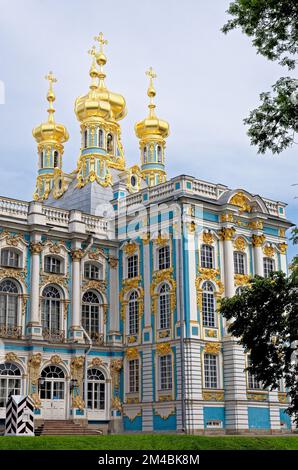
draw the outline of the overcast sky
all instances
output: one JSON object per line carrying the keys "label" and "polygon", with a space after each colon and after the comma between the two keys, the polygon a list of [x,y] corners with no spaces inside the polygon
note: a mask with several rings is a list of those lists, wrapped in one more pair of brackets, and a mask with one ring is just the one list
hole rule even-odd
{"label": "overcast sky", "polygon": [[[226,10],[230,1],[216,0],[208,2],[201,0],[87,0],[0,0],[0,80],[5,84],[5,104],[0,105],[1,144],[0,157],[1,179],[1,195],[31,200],[35,185],[37,166],[36,145],[31,133],[33,127],[46,118],[46,98],[47,85],[44,76],[51,69],[59,79],[56,85],[56,120],[65,124],[70,134],[70,140],[65,144],[64,170],[69,171],[75,169],[80,147],[79,125],[73,110],[75,98],[88,91],[90,58],[87,52],[94,43],[93,37],[102,31],[109,42],[105,52],[108,58],[106,84],[111,90],[122,93],[127,101],[128,114],[122,122],[122,138],[128,166],[139,162],[138,142],[133,130],[135,122],[145,117],[147,110],[147,78],[144,71],[151,65],[159,75],[156,82],[157,95],[156,100],[158,115],[170,122],[171,132],[166,149],[168,178],[182,173],[213,182],[225,184],[233,188],[244,188],[253,193],[288,203],[287,217],[297,224],[298,188],[291,185],[298,183],[297,166],[297,147],[276,156],[270,155],[260,156],[250,144],[242,119],[259,103],[259,93],[268,90],[282,74],[287,75],[287,71],[257,55],[249,40],[238,30],[225,35],[219,30],[227,19]],[[295,254],[292,247],[289,254]]]}

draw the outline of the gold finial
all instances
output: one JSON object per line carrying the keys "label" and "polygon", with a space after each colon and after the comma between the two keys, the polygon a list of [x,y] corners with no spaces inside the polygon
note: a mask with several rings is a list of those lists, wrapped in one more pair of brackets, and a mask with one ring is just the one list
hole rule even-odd
{"label": "gold finial", "polygon": [[147,91],[147,95],[148,95],[150,99],[150,103],[148,106],[150,111],[149,115],[151,116],[149,117],[154,117],[154,113],[155,105],[153,101],[153,99],[156,95],[156,90],[155,90],[153,81],[157,76],[152,67],[151,66],[147,72],[146,70],[146,75],[150,77],[150,81],[149,86]]}
{"label": "gold finial", "polygon": [[92,56],[92,62],[89,73],[92,79],[92,81],[90,87],[92,89],[96,89],[97,87],[97,80],[96,80],[99,75],[99,72],[96,66],[96,48],[97,47],[93,46],[92,47],[88,52],[88,54]]}
{"label": "gold finial", "polygon": [[55,110],[53,106],[53,102],[54,102],[56,97],[55,96],[53,89],[53,83],[56,83],[57,81],[58,80],[54,77],[53,72],[50,71],[48,75],[45,76],[45,78],[49,83],[49,89],[47,95],[47,99],[49,103],[49,107],[47,111],[48,111],[49,115],[48,120],[50,122],[54,122],[54,118],[53,115],[55,112]]}
{"label": "gold finial", "polygon": [[108,41],[104,39],[102,31],[99,35],[94,37],[94,40],[98,42],[100,47],[98,52],[96,54],[96,61],[100,68],[100,70],[98,74],[100,80],[99,87],[100,88],[105,88],[104,81],[104,80],[106,76],[104,72],[103,71],[103,66],[106,64],[107,60],[105,55],[103,51],[103,46],[108,44]]}

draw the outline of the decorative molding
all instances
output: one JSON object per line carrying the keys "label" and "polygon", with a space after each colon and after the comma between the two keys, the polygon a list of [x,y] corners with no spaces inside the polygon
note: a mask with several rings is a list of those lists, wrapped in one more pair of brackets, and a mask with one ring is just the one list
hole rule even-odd
{"label": "decorative molding", "polygon": [[42,274],[41,277],[41,288],[48,284],[56,284],[62,287],[66,290],[68,290],[68,277],[64,275],[57,274],[53,274],[49,273],[50,274]]}
{"label": "decorative molding", "polygon": [[42,252],[44,247],[43,243],[39,242],[31,242],[30,245],[30,250],[33,255],[36,255],[41,253]]}
{"label": "decorative molding", "polygon": [[128,256],[132,256],[137,250],[137,244],[134,242],[129,242],[125,244],[123,249],[124,249],[125,254]]}
{"label": "decorative molding", "polygon": [[204,348],[204,352],[208,354],[219,354],[219,353],[221,349],[221,344],[218,342],[206,342]]}
{"label": "decorative molding", "polygon": [[8,362],[19,362],[19,357],[17,356],[18,355],[12,352],[8,352],[10,353],[6,353],[5,357],[5,361]]}
{"label": "decorative molding", "polygon": [[214,243],[214,239],[213,235],[209,230],[208,232],[204,231],[203,234],[203,243],[208,245],[212,245]]}
{"label": "decorative molding", "polygon": [[234,277],[234,282],[236,286],[241,286],[245,285],[249,283],[250,276],[249,275],[241,274],[235,274]]}
{"label": "decorative molding", "polygon": [[278,399],[280,403],[287,403],[288,399],[287,401],[287,393],[285,392],[278,392]]}
{"label": "decorative molding", "polygon": [[112,398],[111,405],[111,409],[113,410],[118,410],[121,414],[123,410],[123,406],[121,401],[119,397],[117,396],[116,396]]}
{"label": "decorative molding", "polygon": [[247,244],[246,240],[242,237],[241,236],[237,237],[233,244],[234,244],[234,248],[238,251],[242,251],[241,252],[245,251]]}
{"label": "decorative molding", "polygon": [[130,360],[136,359],[139,358],[139,352],[137,348],[136,348],[130,347],[132,348],[128,348],[125,353],[127,359]]}
{"label": "decorative molding", "polygon": [[263,252],[265,255],[266,256],[271,258],[273,257],[275,252],[275,248],[271,245],[267,245],[263,247]]}
{"label": "decorative molding", "polygon": [[85,403],[81,396],[80,395],[76,395],[72,400],[72,408],[77,408],[81,410],[82,412],[85,408]]}
{"label": "decorative molding", "polygon": [[262,246],[266,240],[266,239],[265,235],[259,235],[253,234],[252,237],[252,243],[254,247],[262,247]]}
{"label": "decorative molding", "polygon": [[31,355],[28,360],[28,371],[30,380],[32,385],[37,385],[40,373],[40,368],[42,361],[42,355],[41,353],[38,353]]}
{"label": "decorative molding", "polygon": [[268,393],[260,392],[247,392],[247,400],[256,401],[262,401],[260,402],[268,401]]}
{"label": "decorative molding", "polygon": [[50,360],[51,364],[53,364],[57,365],[61,363],[62,362],[63,362],[60,356],[56,354],[57,355],[53,355]]}
{"label": "decorative molding", "polygon": [[71,256],[73,261],[79,261],[83,258],[85,254],[83,250],[81,249],[75,249],[71,251]]}
{"label": "decorative molding", "polygon": [[168,342],[164,342],[156,345],[156,352],[159,356],[163,356],[171,353],[172,351],[171,344]]}
{"label": "decorative molding", "polygon": [[226,228],[222,228],[219,232],[220,237],[222,241],[227,241],[232,240],[236,231],[235,228],[231,227],[230,228],[224,227]]}
{"label": "decorative molding", "polygon": [[12,234],[6,231],[2,231],[0,235],[0,240],[6,239],[5,240],[6,244],[9,246],[18,247],[20,243],[24,245],[27,245],[23,236],[19,234],[12,235]]}
{"label": "decorative molding", "polygon": [[4,279],[5,278],[10,278],[18,280],[18,281],[26,287],[27,287],[26,276],[27,278],[27,271],[25,270],[21,270],[14,268],[0,268],[0,280]]}
{"label": "decorative molding", "polygon": [[224,391],[214,390],[203,390],[202,393],[203,400],[208,401],[224,401]]}
{"label": "decorative molding", "polygon": [[104,364],[103,363],[102,359],[98,357],[94,357],[91,361],[90,363],[92,367],[100,367]]}
{"label": "decorative molding", "polygon": [[108,261],[108,262],[112,269],[113,268],[117,268],[119,259],[118,258],[113,256],[109,256]]}
{"label": "decorative molding", "polygon": [[252,211],[252,207],[249,200],[247,196],[245,196],[243,192],[238,192],[230,199],[229,203],[238,207],[240,212],[250,212]]}
{"label": "decorative molding", "polygon": [[279,243],[278,247],[280,251],[281,254],[286,254],[288,245],[286,244],[288,243],[282,242],[284,243]]}
{"label": "decorative molding", "polygon": [[263,228],[263,221],[259,220],[256,220],[249,222],[249,227],[253,230],[262,230]]}
{"label": "decorative molding", "polygon": [[224,213],[222,214],[221,214],[220,218],[221,222],[234,222],[234,217],[232,213]]}
{"label": "decorative molding", "polygon": [[168,236],[165,236],[161,234],[158,234],[158,236],[154,238],[153,237],[153,242],[159,246],[162,247],[162,246],[166,246],[169,242],[170,240]]}

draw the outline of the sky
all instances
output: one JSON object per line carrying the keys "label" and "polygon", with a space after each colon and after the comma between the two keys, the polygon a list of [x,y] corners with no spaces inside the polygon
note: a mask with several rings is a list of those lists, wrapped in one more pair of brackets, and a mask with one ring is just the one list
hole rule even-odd
{"label": "sky", "polygon": [[[297,157],[297,147],[287,150],[278,156],[270,154],[258,156],[256,148],[251,146],[243,120],[259,102],[259,93],[268,91],[279,77],[288,75],[287,70],[257,54],[249,39],[238,30],[225,35],[220,30],[229,17],[226,13],[229,1],[179,0],[48,0],[0,0],[0,104],[0,120],[1,138],[0,147],[1,195],[27,200],[32,199],[37,171],[37,147],[32,135],[32,128],[46,119],[47,104],[45,97],[48,88],[44,76],[52,69],[58,80],[56,87],[56,120],[67,127],[71,138],[65,145],[63,169],[68,172],[75,168],[80,148],[80,129],[73,110],[75,98],[88,92],[90,57],[87,53],[94,43],[93,37],[102,31],[108,42],[106,53],[108,60],[105,70],[107,74],[106,84],[110,90],[121,93],[126,99],[128,113],[121,123],[123,144],[128,166],[139,163],[138,141],[134,133],[134,124],[146,116],[148,100],[146,93],[148,82],[145,72],[151,65],[156,72],[156,103],[158,116],[169,121],[171,134],[167,140],[166,156],[168,178],[184,173],[215,183],[221,183],[233,188],[243,188],[252,193],[288,203],[287,216],[293,223],[298,224],[298,192]],[[290,246],[289,259],[298,250]],[[4,88],[4,98],[1,102],[1,92]]]}

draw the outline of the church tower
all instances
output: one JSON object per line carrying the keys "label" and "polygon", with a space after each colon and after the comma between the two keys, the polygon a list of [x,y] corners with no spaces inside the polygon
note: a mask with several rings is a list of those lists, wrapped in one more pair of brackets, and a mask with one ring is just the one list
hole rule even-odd
{"label": "church tower", "polygon": [[169,124],[165,121],[160,119],[156,116],[155,109],[154,98],[156,94],[153,81],[156,76],[151,67],[146,73],[150,79],[149,86],[147,92],[150,102],[148,106],[149,110],[149,114],[146,118],[135,125],[135,130],[136,136],[140,139],[141,165],[142,174],[149,187],[166,181],[165,160],[165,154],[166,138],[169,134]]}
{"label": "church tower", "polygon": [[108,90],[105,84],[106,75],[103,69],[107,61],[102,47],[108,43],[100,32],[99,36],[94,38],[99,44],[99,51],[95,46],[88,52],[92,57],[92,64],[90,70],[91,83],[89,92],[85,95],[78,98],[75,103],[75,112],[81,128],[81,151],[78,163],[77,174],[77,187],[81,188],[90,183],[96,182],[104,187],[112,185],[112,178],[111,167],[120,170],[125,170],[125,163],[123,150],[120,138],[120,126],[118,122],[126,115],[126,106],[125,99],[119,94],[114,93]]}
{"label": "church tower", "polygon": [[59,176],[62,175],[62,157],[64,150],[64,143],[68,140],[69,135],[64,125],[55,122],[54,116],[55,110],[53,106],[55,99],[55,95],[53,89],[53,83],[58,82],[51,71],[45,78],[49,83],[49,89],[47,95],[47,101],[49,102],[48,115],[48,120],[33,129],[32,133],[38,145],[38,173],[36,185],[36,190],[33,196],[35,200],[46,200],[53,187],[54,181],[55,180],[59,181]]}

